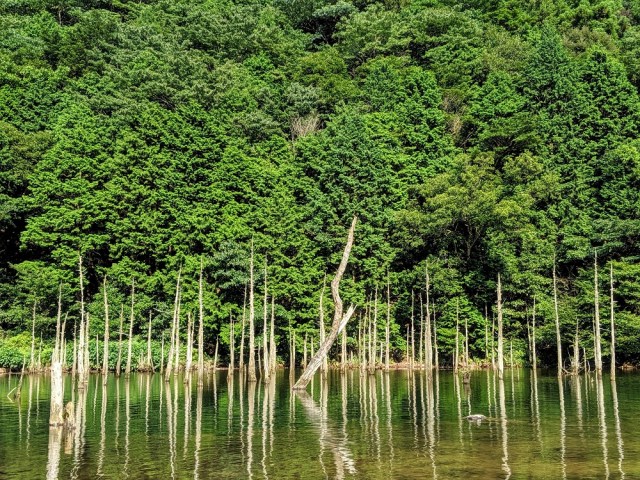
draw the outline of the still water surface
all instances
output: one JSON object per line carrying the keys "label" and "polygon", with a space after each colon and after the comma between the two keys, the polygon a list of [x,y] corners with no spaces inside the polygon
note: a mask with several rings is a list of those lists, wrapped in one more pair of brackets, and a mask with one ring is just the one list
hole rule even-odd
{"label": "still water surface", "polygon": [[[110,376],[105,387],[100,376],[92,376],[85,393],[75,393],[77,427],[71,432],[48,429],[50,380],[46,375],[25,377],[20,403],[11,403],[6,395],[18,382],[17,376],[0,376],[0,478],[20,479],[49,478],[107,478],[322,479],[327,478],[392,479],[495,479],[500,478],[523,479],[640,479],[640,374],[620,374],[616,382],[593,375],[562,379],[521,370],[507,371],[503,383],[491,372],[473,372],[469,386],[450,372],[441,372],[430,379],[422,372],[394,371],[375,375],[331,372],[325,382],[317,375],[306,394],[291,394],[289,372],[281,370],[270,383],[246,384],[240,375],[229,376],[223,371],[209,375],[201,389],[195,379],[186,387],[181,375],[166,384],[160,375],[137,374],[128,379]],[[489,417],[478,425],[462,418],[473,412]],[[71,397],[70,380],[67,376],[65,400]]]}

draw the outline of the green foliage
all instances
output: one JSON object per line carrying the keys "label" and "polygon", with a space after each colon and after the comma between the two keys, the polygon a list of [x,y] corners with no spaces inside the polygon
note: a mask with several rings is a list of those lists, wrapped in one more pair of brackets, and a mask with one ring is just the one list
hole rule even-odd
{"label": "green foliage", "polygon": [[[344,300],[364,309],[374,292],[391,278],[393,355],[401,358],[412,301],[425,294],[424,267],[429,264],[443,354],[452,351],[456,313],[470,324],[472,357],[484,357],[485,329],[494,312],[497,274],[503,277],[506,334],[513,342],[518,363],[526,357],[526,324],[536,297],[541,359],[552,364],[555,341],[550,277],[555,258],[560,284],[562,336],[569,343],[577,322],[589,352],[593,250],[596,246],[603,262],[613,262],[619,279],[620,356],[632,362],[640,353],[636,299],[640,195],[639,17],[637,1],[552,2],[418,0],[409,2],[318,0],[273,1],[195,0],[153,0],[142,2],[15,0],[0,4],[0,282],[0,326],[12,334],[29,331],[35,302],[37,335],[53,336],[59,286],[62,282],[62,308],[71,324],[79,318],[78,253],[84,258],[86,303],[92,319],[91,335],[100,337],[104,320],[102,282],[106,274],[113,334],[122,304],[128,320],[131,285],[135,280],[134,333],[143,338],[151,316],[155,344],[170,327],[177,274],[181,270],[183,315],[198,313],[198,275],[203,261],[206,351],[211,354],[220,335],[222,357],[228,355],[228,321],[241,319],[247,282],[250,245],[254,244],[256,295],[264,293],[264,264],[269,293],[276,297],[276,333],[281,351],[286,351],[289,326],[300,336],[317,331],[319,291],[338,264],[351,218],[359,216],[355,245],[342,286]],[[21,346],[9,346],[4,338],[6,365],[20,362]],[[135,343],[136,356],[147,347],[141,339]],[[349,336],[357,336],[357,326],[348,326]]]}

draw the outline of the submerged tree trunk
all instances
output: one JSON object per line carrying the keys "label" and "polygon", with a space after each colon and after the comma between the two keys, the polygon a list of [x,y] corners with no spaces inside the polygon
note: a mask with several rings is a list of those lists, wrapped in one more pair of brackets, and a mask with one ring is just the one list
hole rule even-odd
{"label": "submerged tree trunk", "polygon": [[80,253],[78,257],[79,261],[79,272],[80,294],[80,315],[81,319],[80,328],[80,334],[78,348],[78,387],[83,389],[88,380],[87,369],[88,371],[88,365],[84,365],[88,359],[85,355],[85,350],[87,346],[88,339],[86,335],[87,332],[85,324],[86,321],[84,299],[84,284],[82,260]]}
{"label": "submerged tree trunk", "polygon": [[118,353],[115,371],[116,376],[119,376],[121,372],[121,367],[122,345],[123,330],[124,312],[124,307],[122,303],[121,305],[120,317],[119,320],[120,320],[118,348]]}
{"label": "submerged tree trunk", "polygon": [[134,319],[134,313],[135,291],[135,280],[132,279],[131,296],[130,324],[129,332],[127,361],[125,369],[125,376],[129,377],[131,370],[132,344],[133,327]]}
{"label": "submerged tree trunk", "polygon": [[611,380],[614,381],[616,377],[616,351],[615,322],[614,309],[615,305],[614,300],[614,291],[613,268],[613,263],[611,263],[610,268],[610,314],[611,336],[611,363],[610,368],[611,376]]}
{"label": "submerged tree trunk", "polygon": [[429,375],[431,375],[433,371],[433,357],[432,334],[432,328],[430,306],[430,278],[428,268],[428,262],[425,268],[426,296],[426,318],[425,347],[425,367]]}
{"label": "submerged tree trunk", "polygon": [[244,355],[245,333],[246,314],[247,292],[247,285],[245,284],[244,298],[243,303],[242,321],[241,330],[241,337],[239,355],[239,369],[241,373],[244,373]]}
{"label": "submerged tree trunk", "polygon": [[103,281],[103,294],[104,300],[105,322],[104,334],[103,343],[103,356],[102,373],[104,377],[103,380],[103,385],[107,385],[107,375],[109,367],[109,310],[107,290],[107,278],[105,274]]}
{"label": "submerged tree trunk", "polygon": [[457,297],[456,308],[456,330],[455,335],[454,366],[454,372],[458,373],[457,372],[459,367],[459,300]]}
{"label": "submerged tree trunk", "polygon": [[335,306],[334,317],[331,330],[328,336],[317,351],[293,388],[296,389],[305,389],[315,372],[319,367],[341,330],[346,327],[347,322],[353,314],[355,310],[354,306],[349,307],[346,313],[343,314],[343,305],[339,290],[340,281],[346,269],[351,249],[353,245],[355,227],[358,218],[354,216],[348,235],[347,241],[339,267],[331,283],[331,291]]}
{"label": "submerged tree trunk", "polygon": [[229,335],[230,359],[228,369],[230,375],[234,375],[233,374],[235,367],[235,324],[231,315],[230,314]]}
{"label": "submerged tree trunk", "polygon": [[500,274],[498,274],[497,291],[497,312],[498,334],[498,345],[497,349],[498,373],[499,379],[502,380],[504,373],[504,366],[503,343],[503,321],[502,300],[502,296],[501,281]]}
{"label": "submerged tree trunk", "polygon": [[270,363],[270,373],[274,375],[277,366],[276,361],[276,357],[277,353],[276,349],[275,332],[275,297],[276,296],[272,295],[271,312],[270,335],[270,351],[269,355]]}
{"label": "submerged tree trunk", "polygon": [[536,300],[535,295],[533,299],[532,322],[532,337],[531,341],[532,347],[532,361],[533,369],[536,370],[537,368],[537,363],[536,340]]}
{"label": "submerged tree trunk", "polygon": [[[388,371],[390,366],[390,315],[391,311],[390,290],[390,280],[388,275],[387,284],[387,310],[385,330],[385,370]],[[344,348],[344,352],[346,355],[346,344]],[[346,328],[344,334],[346,337]]]}
{"label": "submerged tree trunk", "polygon": [[[320,294],[319,307],[319,340],[322,344],[325,340],[324,308],[323,302],[324,298],[324,294],[326,286],[326,273],[323,282],[323,286]],[[328,363],[326,355],[321,364],[320,369],[321,372],[325,377],[327,372],[328,367]]]}
{"label": "submerged tree trunk", "polygon": [[190,375],[192,367],[193,353],[192,344],[193,346],[193,332],[192,334],[193,324],[191,314],[192,313],[188,311],[187,316],[188,321],[187,326],[187,342],[186,349],[185,366],[185,370],[184,383],[188,383],[190,380]]}
{"label": "submerged tree trunk", "polygon": [[61,330],[62,302],[62,285],[61,283],[59,289],[58,308],[56,326],[56,335],[54,347],[52,355],[51,366],[51,390],[49,426],[60,426],[64,424],[64,386],[62,372],[62,362],[64,330]]}
{"label": "submerged tree trunk", "polygon": [[180,289],[181,269],[180,267],[178,274],[176,284],[176,291],[174,301],[174,306],[172,322],[172,326],[169,343],[169,350],[165,372],[165,382],[169,382],[171,374],[172,374],[175,350],[175,338],[177,334],[177,326],[178,306],[180,302]]}
{"label": "submerged tree trunk", "polygon": [[155,370],[152,357],[151,341],[152,323],[152,314],[150,310],[149,315],[148,329],[147,342],[147,353],[146,364],[147,368],[151,373]]}
{"label": "submerged tree trunk", "polygon": [[434,367],[437,371],[439,368],[439,357],[438,342],[437,329],[436,316],[435,301],[432,305],[433,317],[433,338],[434,360]]}
{"label": "submerged tree trunk", "polygon": [[32,311],[32,329],[31,344],[30,355],[29,372],[34,372],[36,368],[35,367],[35,330],[36,314],[37,300],[34,300]]}
{"label": "submerged tree trunk", "polygon": [[249,355],[247,371],[248,375],[248,382],[257,382],[255,362],[255,337],[254,324],[255,316],[254,293],[254,277],[253,273],[254,263],[254,257],[253,238],[251,242],[250,269],[249,303]]}
{"label": "submerged tree trunk", "polygon": [[576,328],[575,332],[573,349],[574,353],[573,364],[573,375],[578,375],[580,368],[580,357],[579,334],[579,320],[580,319],[576,318]]}
{"label": "submerged tree trunk", "polygon": [[597,258],[597,251],[594,251],[594,321],[595,323],[594,327],[595,331],[594,340],[595,369],[598,374],[602,374],[602,363],[601,340],[600,318],[599,305],[598,269]]}
{"label": "submerged tree trunk", "polygon": [[557,375],[561,376],[563,372],[562,349],[561,342],[560,325],[558,304],[557,287],[556,265],[554,258],[553,273],[553,284],[554,306],[554,312],[556,332],[557,360],[558,363],[557,368]]}
{"label": "submerged tree trunk", "polygon": [[[200,266],[198,300],[199,308],[198,346],[198,362],[197,366],[198,382],[198,386],[203,386],[204,370],[204,352],[203,347],[204,339],[203,328],[204,318],[203,295],[203,260],[201,256]],[[232,358],[233,356],[233,350],[232,352]]]}
{"label": "submerged tree trunk", "polygon": [[262,347],[263,359],[262,366],[263,364],[262,379],[264,382],[268,382],[270,375],[269,349],[268,330],[268,299],[267,276],[267,262],[265,258],[264,277],[264,289],[263,312],[263,333],[262,337],[263,343]]}

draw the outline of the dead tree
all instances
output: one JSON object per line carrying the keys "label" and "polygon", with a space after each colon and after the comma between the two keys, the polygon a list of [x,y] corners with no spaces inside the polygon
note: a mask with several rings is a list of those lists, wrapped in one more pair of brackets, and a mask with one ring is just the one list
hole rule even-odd
{"label": "dead tree", "polygon": [[62,285],[61,283],[59,289],[58,308],[56,326],[56,335],[54,349],[52,354],[51,367],[51,390],[49,426],[62,426],[64,423],[64,385],[62,373],[62,359],[63,351],[62,346],[63,342],[64,332],[61,328],[62,304]]}
{"label": "dead tree", "polygon": [[169,382],[172,373],[175,351],[175,339],[177,335],[177,325],[178,307],[180,300],[180,289],[181,269],[180,267],[178,274],[176,284],[176,291],[174,301],[174,308],[173,313],[172,326],[169,343],[169,350],[165,372],[165,382]]}
{"label": "dead tree", "polygon": [[425,368],[428,374],[431,375],[433,370],[433,358],[432,335],[432,330],[430,306],[430,278],[428,268],[428,262],[425,268],[426,294],[426,314],[425,321],[426,319],[425,338]]}
{"label": "dead tree", "polygon": [[615,345],[616,341],[615,334],[615,328],[614,305],[615,307],[614,298],[613,268],[613,262],[610,265],[610,314],[611,336],[611,363],[610,367],[611,375],[611,380],[614,381],[616,376],[616,354]]}
{"label": "dead tree", "polygon": [[[123,326],[124,316],[124,306],[125,305],[121,304],[120,318],[118,319],[120,320],[118,348],[118,353],[115,372],[116,376],[119,376],[121,372],[121,368],[122,346]],[[75,347],[75,342],[74,345]]]}
{"label": "dead tree", "polygon": [[129,334],[128,343],[128,350],[127,361],[125,369],[125,377],[129,377],[131,370],[132,344],[132,343],[134,316],[135,289],[135,280],[132,279],[131,299],[130,322]]}
{"label": "dead tree", "polygon": [[602,374],[602,364],[601,341],[600,316],[599,309],[599,299],[598,276],[597,251],[594,251],[594,323],[595,321],[594,330],[595,330],[594,341],[595,369],[598,374]]}
{"label": "dead tree", "polygon": [[348,321],[355,311],[355,306],[350,306],[345,314],[343,311],[343,303],[339,291],[339,285],[342,277],[346,269],[351,249],[353,245],[355,228],[358,218],[354,216],[351,226],[348,233],[348,238],[339,267],[331,283],[331,290],[334,303],[334,317],[330,333],[329,334],[307,366],[301,376],[293,387],[296,390],[304,390],[321,364],[335,340],[338,334],[345,328]]}
{"label": "dead tree", "polygon": [[557,370],[557,375],[561,376],[563,372],[562,352],[561,339],[560,328],[559,311],[558,304],[557,285],[556,266],[554,257],[553,274],[553,285],[554,307],[555,325],[556,329],[557,363],[558,361]]}
{"label": "dead tree", "polygon": [[497,291],[497,312],[498,334],[498,350],[497,354],[498,360],[498,375],[500,380],[503,380],[504,370],[503,340],[503,321],[502,298],[502,291],[500,274],[498,274]]}
{"label": "dead tree", "polygon": [[249,302],[249,356],[247,369],[248,381],[253,382],[257,381],[255,361],[255,316],[254,293],[254,277],[253,273],[254,263],[254,257],[253,238],[251,242],[250,269]]}
{"label": "dead tree", "polygon": [[103,385],[107,385],[107,376],[109,364],[109,311],[107,289],[107,278],[105,274],[103,284],[104,309],[105,311],[105,324],[103,344],[103,358],[102,373],[104,377],[103,380]]}

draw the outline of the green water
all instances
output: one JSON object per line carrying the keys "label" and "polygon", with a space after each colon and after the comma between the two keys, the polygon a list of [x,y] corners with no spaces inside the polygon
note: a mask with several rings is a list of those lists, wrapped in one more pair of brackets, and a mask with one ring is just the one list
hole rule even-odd
{"label": "green water", "polygon": [[[289,373],[283,370],[272,383],[247,384],[222,372],[209,375],[202,388],[185,386],[181,375],[166,384],[159,375],[133,375],[129,380],[110,376],[105,387],[100,376],[92,375],[86,393],[76,393],[77,425],[73,431],[49,430],[48,419],[50,382],[48,376],[25,376],[20,402],[11,402],[6,395],[18,382],[17,376],[0,376],[0,478],[110,478],[321,479],[325,478],[394,479],[422,478],[535,479],[640,478],[640,374],[620,374],[616,383],[592,375],[564,379],[518,370],[506,372],[503,383],[489,372],[473,372],[469,387],[450,372],[441,372],[430,381],[424,374],[399,371],[361,376],[359,371],[345,373],[331,372],[325,383],[318,375],[305,394],[291,394]],[[490,417],[480,424],[470,423],[462,417],[476,412]],[[65,401],[71,397],[70,381],[67,377]]]}

